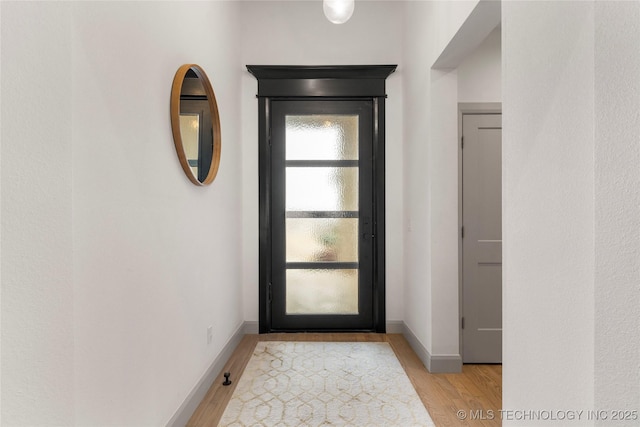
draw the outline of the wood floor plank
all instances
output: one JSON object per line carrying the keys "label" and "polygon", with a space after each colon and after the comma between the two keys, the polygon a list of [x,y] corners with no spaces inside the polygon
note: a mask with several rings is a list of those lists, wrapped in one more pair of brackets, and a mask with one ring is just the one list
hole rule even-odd
{"label": "wood floor plank", "polygon": [[[187,424],[187,427],[206,426],[216,426],[218,423],[234,391],[238,381],[248,362],[258,341],[256,335],[245,335],[234,351],[228,362],[225,365],[223,370],[214,382]],[[224,372],[231,372],[231,376],[232,384],[228,386],[222,386]]]}
{"label": "wood floor plank", "polygon": [[[232,372],[233,385],[225,387],[221,385],[223,380],[222,373],[216,380],[188,423],[188,427],[205,427],[217,426],[229,401],[237,383],[249,360],[258,341],[322,341],[355,342],[387,342],[391,346],[434,422],[439,427],[457,427],[461,426],[480,427],[492,427],[501,425],[500,417],[502,386],[502,365],[464,365],[462,374],[433,374],[429,373],[403,336],[399,334],[347,333],[275,333],[276,334],[246,335],[242,340],[225,366],[222,372]],[[459,417],[459,411],[463,411],[465,418]]]}

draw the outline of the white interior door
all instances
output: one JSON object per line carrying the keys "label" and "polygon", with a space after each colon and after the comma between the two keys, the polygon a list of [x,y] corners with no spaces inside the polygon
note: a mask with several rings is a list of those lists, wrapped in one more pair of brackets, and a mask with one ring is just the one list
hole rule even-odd
{"label": "white interior door", "polygon": [[502,192],[501,177],[501,143],[502,135],[501,114],[463,114],[462,185],[462,219],[463,223],[462,248],[462,339],[464,363],[502,363],[502,237],[501,196]]}

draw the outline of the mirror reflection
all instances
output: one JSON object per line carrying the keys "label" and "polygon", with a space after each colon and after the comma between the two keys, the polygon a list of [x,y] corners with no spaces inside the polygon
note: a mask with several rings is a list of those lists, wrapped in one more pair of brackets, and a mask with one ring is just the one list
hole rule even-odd
{"label": "mirror reflection", "polygon": [[171,109],[174,140],[180,162],[188,178],[197,185],[205,185],[213,181],[218,169],[220,153],[220,127],[217,106],[213,90],[205,73],[200,67],[194,64],[188,64],[181,67],[176,74],[172,91]]}
{"label": "mirror reflection", "polygon": [[186,157],[192,172],[201,181],[202,179],[199,175],[198,171],[201,170],[199,162],[200,140],[200,114],[194,114],[180,113],[180,122],[181,136],[183,141],[183,145]]}

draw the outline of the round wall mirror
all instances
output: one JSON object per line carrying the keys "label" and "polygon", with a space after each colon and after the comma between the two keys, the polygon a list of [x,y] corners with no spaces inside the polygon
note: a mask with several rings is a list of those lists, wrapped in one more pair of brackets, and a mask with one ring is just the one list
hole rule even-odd
{"label": "round wall mirror", "polygon": [[214,91],[206,74],[202,68],[195,64],[185,64],[178,69],[173,81],[170,106],[172,130],[175,146],[180,163],[189,180],[198,185],[207,185],[213,181],[218,171],[221,151],[221,139],[219,115]]}

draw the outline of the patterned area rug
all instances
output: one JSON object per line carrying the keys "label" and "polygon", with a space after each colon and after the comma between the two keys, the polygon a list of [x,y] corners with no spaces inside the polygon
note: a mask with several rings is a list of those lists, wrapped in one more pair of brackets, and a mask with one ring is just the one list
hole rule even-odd
{"label": "patterned area rug", "polygon": [[435,426],[390,346],[381,342],[258,342],[253,354],[221,419],[221,426],[399,426]]}

